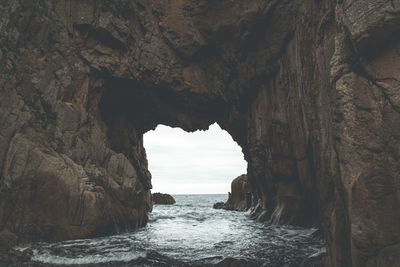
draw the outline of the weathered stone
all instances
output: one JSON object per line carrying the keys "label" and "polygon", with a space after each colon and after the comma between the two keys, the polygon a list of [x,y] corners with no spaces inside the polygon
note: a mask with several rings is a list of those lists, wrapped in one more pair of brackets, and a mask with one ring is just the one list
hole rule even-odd
{"label": "weathered stone", "polygon": [[171,195],[167,194],[157,193],[153,193],[152,196],[152,200],[154,204],[159,204],[168,205],[175,204],[176,202],[174,198]]}
{"label": "weathered stone", "polygon": [[20,266],[28,263],[33,253],[31,249],[27,249],[23,251],[12,249],[18,245],[18,236],[12,233],[7,230],[0,231],[0,266]]}
{"label": "weathered stone", "polygon": [[214,204],[214,208],[217,209],[235,210],[240,211],[245,211],[251,207],[251,194],[250,187],[248,181],[247,175],[241,175],[233,180],[231,184],[231,192],[229,193],[229,197],[226,203],[220,202]]}
{"label": "weathered stone", "polygon": [[213,207],[215,209],[223,209],[225,205],[225,202],[218,202],[214,204]]}
{"label": "weathered stone", "polygon": [[17,250],[11,249],[7,251],[1,251],[0,249],[0,264],[3,266],[24,266],[29,265],[33,252],[31,249],[26,249],[22,251]]}
{"label": "weathered stone", "polygon": [[8,231],[8,230],[4,230],[0,232],[0,250],[8,250],[18,244],[18,237],[14,234]]}

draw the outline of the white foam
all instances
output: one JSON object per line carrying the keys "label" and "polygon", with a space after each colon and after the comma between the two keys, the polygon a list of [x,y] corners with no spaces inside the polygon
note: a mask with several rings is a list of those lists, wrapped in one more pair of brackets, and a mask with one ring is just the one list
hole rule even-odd
{"label": "white foam", "polygon": [[37,262],[48,264],[58,265],[65,264],[95,264],[120,261],[127,262],[132,261],[137,259],[147,257],[145,252],[140,253],[130,252],[123,253],[119,253],[112,255],[109,254],[103,255],[98,254],[94,255],[89,255],[82,257],[74,258],[52,255],[46,252],[38,254],[38,252],[35,248],[33,251],[33,256],[31,260]]}

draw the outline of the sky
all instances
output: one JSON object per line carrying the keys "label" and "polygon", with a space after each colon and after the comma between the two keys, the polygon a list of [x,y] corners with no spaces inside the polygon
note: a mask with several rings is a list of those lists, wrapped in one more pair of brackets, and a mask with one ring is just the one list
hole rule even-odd
{"label": "sky", "polygon": [[146,151],[149,164],[149,169],[152,175],[152,183],[153,187],[152,192],[158,192],[172,194],[227,194],[230,190],[231,181],[238,176],[246,173],[247,163],[244,159],[240,146],[234,141],[228,133],[220,128],[218,124],[212,124],[207,131],[197,131],[192,133],[188,133],[179,128],[173,128],[162,125],[157,126],[155,130],[147,132],[144,136],[144,144]]}

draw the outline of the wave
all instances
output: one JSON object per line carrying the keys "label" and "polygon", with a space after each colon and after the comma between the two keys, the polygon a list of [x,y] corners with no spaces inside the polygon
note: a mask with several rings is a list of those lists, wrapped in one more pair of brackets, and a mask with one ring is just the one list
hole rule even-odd
{"label": "wave", "polygon": [[305,258],[321,250],[325,246],[320,236],[315,234],[316,229],[308,229],[297,227],[264,224],[248,219],[248,213],[233,212],[213,209],[211,204],[207,207],[202,206],[209,200],[196,198],[181,200],[181,205],[161,206],[155,207],[149,215],[149,226],[134,231],[116,235],[96,238],[66,241],[53,244],[45,243],[38,243],[29,245],[33,252],[33,266],[76,265],[97,267],[106,266],[211,266],[227,257],[241,258],[260,266],[265,263],[269,266],[298,266]]}
{"label": "wave", "polygon": [[159,220],[166,220],[171,219],[169,220],[176,219],[176,216],[160,215],[157,216],[151,217],[149,218],[149,222],[155,222]]}
{"label": "wave", "polygon": [[104,254],[86,255],[78,258],[74,258],[65,256],[60,256],[54,255],[49,252],[40,252],[34,248],[33,255],[31,259],[34,262],[55,265],[74,265],[101,264],[115,262],[129,262],[137,260],[141,258],[146,258],[147,254],[145,252],[137,253],[130,251],[130,252],[110,254]]}

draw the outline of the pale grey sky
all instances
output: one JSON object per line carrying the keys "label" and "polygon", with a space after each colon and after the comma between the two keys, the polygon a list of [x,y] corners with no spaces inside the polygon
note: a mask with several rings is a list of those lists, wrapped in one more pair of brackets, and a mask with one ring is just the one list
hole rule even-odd
{"label": "pale grey sky", "polygon": [[188,133],[179,128],[171,128],[160,124],[154,131],[147,132],[144,136],[144,143],[149,163],[149,169],[152,174],[152,181],[153,187],[152,192],[158,192],[174,194],[211,194],[226,193],[230,191],[230,185],[232,180],[238,176],[246,173],[247,163],[244,159],[241,149],[228,133],[220,128],[218,124],[214,124],[206,131],[197,131],[193,133]]}

